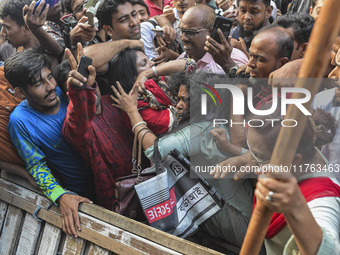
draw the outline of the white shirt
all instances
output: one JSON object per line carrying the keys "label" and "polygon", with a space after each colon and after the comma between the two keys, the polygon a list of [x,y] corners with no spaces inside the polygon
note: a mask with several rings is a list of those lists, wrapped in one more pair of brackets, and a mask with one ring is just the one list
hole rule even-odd
{"label": "white shirt", "polygon": [[[320,92],[315,95],[312,105],[313,110],[319,108],[331,114],[335,119],[339,123],[336,128],[336,133],[334,138],[332,142],[323,146],[321,151],[324,156],[328,159],[330,167],[336,168],[340,167],[340,111],[340,107],[334,107],[332,102],[335,95],[335,88],[330,89]],[[339,171],[335,173],[338,180],[340,181],[340,175]]]}

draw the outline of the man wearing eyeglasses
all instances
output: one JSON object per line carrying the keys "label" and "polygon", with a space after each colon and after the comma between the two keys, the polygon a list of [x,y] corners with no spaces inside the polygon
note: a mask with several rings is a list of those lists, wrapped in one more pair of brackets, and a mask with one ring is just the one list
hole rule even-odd
{"label": "man wearing eyeglasses", "polygon": [[[193,58],[197,63],[197,72],[204,72],[220,74],[224,74],[229,72],[229,69],[236,65],[244,65],[248,63],[248,59],[244,53],[237,49],[233,49],[226,40],[222,41],[224,45],[223,49],[220,53],[221,57],[219,59],[218,64],[209,52],[209,48],[205,48],[207,37],[210,35],[216,15],[213,9],[206,5],[200,4],[188,9],[183,16],[180,25],[181,38],[185,52],[178,58],[184,58],[185,56]],[[219,45],[215,40],[211,39],[215,45]]]}

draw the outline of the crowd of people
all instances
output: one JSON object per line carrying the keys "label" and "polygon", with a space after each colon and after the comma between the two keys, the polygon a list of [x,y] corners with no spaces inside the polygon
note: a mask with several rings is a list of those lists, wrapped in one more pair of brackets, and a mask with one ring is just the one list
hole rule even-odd
{"label": "crowd of people", "polygon": [[[295,86],[291,78],[296,78],[303,61],[314,25],[326,0],[172,0],[97,0],[90,6],[87,0],[61,0],[51,7],[46,0],[39,2],[28,0],[0,0],[0,45],[0,169],[19,175],[41,190],[60,209],[63,232],[75,237],[81,228],[78,212],[79,202],[94,203],[112,211],[117,201],[116,185],[118,178],[130,175],[133,167],[132,156],[133,143],[135,134],[144,149],[142,168],[153,165],[156,139],[161,158],[165,159],[171,150],[176,149],[189,158],[192,166],[257,166],[257,173],[229,173],[212,167],[208,180],[220,194],[225,202],[221,210],[200,226],[199,232],[231,247],[230,254],[237,253],[242,245],[255,204],[260,202],[275,212],[268,229],[261,254],[340,254],[340,148],[339,144],[340,94],[340,30],[327,59],[328,63],[320,90],[312,100],[311,112],[292,163],[299,174],[260,171],[268,166],[282,122],[264,122],[268,119],[283,120],[280,107],[270,115],[254,116],[248,108],[243,115],[234,114],[232,98],[219,110],[209,108],[204,116],[194,110],[201,109],[201,90],[196,88],[199,83],[214,85],[230,81],[246,94],[248,86],[252,86],[252,94],[247,96],[256,110],[268,110],[273,101],[273,87],[281,88]],[[232,22],[230,36],[226,39],[221,30],[217,30],[221,43],[210,37],[216,16],[224,16]],[[213,120],[222,117],[240,123],[254,117],[265,124],[260,127],[249,126],[213,125]],[[82,56],[91,58],[92,62],[88,67],[88,77],[84,77],[77,69]],[[311,171],[310,165],[319,166],[320,171]]]}

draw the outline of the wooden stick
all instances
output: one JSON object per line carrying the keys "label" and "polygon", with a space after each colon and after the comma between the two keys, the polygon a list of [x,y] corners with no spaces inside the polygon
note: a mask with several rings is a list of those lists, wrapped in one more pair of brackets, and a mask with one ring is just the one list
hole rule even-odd
{"label": "wooden stick", "polygon": [[[328,0],[323,7],[313,30],[311,36],[303,62],[299,74],[299,78],[295,86],[301,88],[307,88],[311,93],[311,100],[304,105],[307,109],[310,108],[313,97],[317,93],[321,83],[321,79],[313,79],[313,85],[310,80],[303,78],[322,78],[329,62],[330,49],[340,29],[340,0]],[[286,119],[291,119],[298,120],[298,125],[294,128],[281,128],[271,159],[270,164],[289,166],[294,157],[307,121],[307,117],[294,105],[289,105],[287,112]],[[257,201],[240,253],[241,255],[258,254],[260,250],[271,219],[272,213],[269,209]],[[301,94],[294,93],[292,98],[300,98]]]}

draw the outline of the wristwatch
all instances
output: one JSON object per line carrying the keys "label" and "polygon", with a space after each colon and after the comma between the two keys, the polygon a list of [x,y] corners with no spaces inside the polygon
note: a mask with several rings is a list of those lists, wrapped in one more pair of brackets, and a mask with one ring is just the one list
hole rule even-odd
{"label": "wristwatch", "polygon": [[229,74],[234,76],[238,70],[239,68],[239,67],[236,63],[234,66],[229,69]]}

